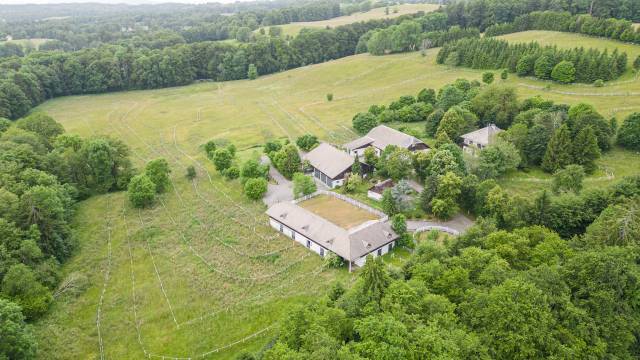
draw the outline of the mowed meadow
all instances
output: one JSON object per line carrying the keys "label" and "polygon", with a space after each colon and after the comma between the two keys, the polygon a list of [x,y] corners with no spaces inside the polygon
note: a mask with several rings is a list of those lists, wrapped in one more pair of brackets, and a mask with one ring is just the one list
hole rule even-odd
{"label": "mowed meadow", "polygon": [[[240,159],[260,155],[260,145],[271,138],[294,138],[305,133],[314,133],[324,140],[338,145],[357,137],[351,128],[351,117],[373,104],[385,104],[402,95],[415,94],[424,87],[437,88],[460,78],[479,80],[483,71],[435,65],[436,48],[422,54],[412,53],[376,57],[364,54],[249,80],[219,83],[205,82],[178,88],[59,98],[41,105],[37,110],[44,111],[63,124],[68,132],[83,135],[108,134],[121,139],[130,146],[133,160],[140,169],[150,158],[165,157],[172,167],[172,187],[152,209],[138,211],[129,206],[123,193],[96,197],[81,203],[75,222],[75,235],[80,246],[76,255],[65,267],[65,276],[85,278],[86,288],[76,296],[60,295],[49,315],[36,325],[42,358],[94,358],[139,359],[149,355],[168,358],[231,358],[243,349],[258,350],[277,332],[279,319],[293,306],[315,298],[326,291],[336,279],[348,284],[354,278],[343,270],[323,269],[321,259],[273,232],[267,225],[264,205],[244,199],[239,181],[224,181],[205,157],[200,146],[210,139],[228,140],[238,147]],[[619,80],[600,88],[584,85],[560,85],[511,75],[506,82],[516,87],[521,98],[538,95],[568,104],[585,102],[593,104],[603,115],[621,118],[639,108],[640,83],[630,72]],[[539,41],[560,46],[622,47],[633,60],[640,52],[640,47],[572,34],[545,32],[528,32],[504,36],[510,41]],[[587,180],[587,186],[599,186],[640,170],[640,156],[617,148],[600,159],[602,170]],[[509,189],[527,194],[548,185],[548,175],[518,173],[502,182]],[[185,178],[185,167],[195,165],[199,176],[192,182]],[[333,93],[333,102],[325,97]]]}
{"label": "mowed meadow", "polygon": [[[295,36],[304,28],[324,28],[328,27],[333,28],[338,26],[376,19],[390,19],[409,14],[414,14],[421,11],[425,12],[430,12],[438,9],[440,5],[432,4],[401,4],[388,7],[388,15],[385,7],[376,8],[363,12],[359,12],[326,20],[319,21],[297,22],[277,26],[282,28],[283,34],[288,35]],[[268,27],[264,29],[269,30]]]}

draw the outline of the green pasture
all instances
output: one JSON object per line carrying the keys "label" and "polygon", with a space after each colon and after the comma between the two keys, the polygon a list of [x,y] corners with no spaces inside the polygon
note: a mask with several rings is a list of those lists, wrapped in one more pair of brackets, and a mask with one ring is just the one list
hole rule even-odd
{"label": "green pasture", "polygon": [[[314,133],[323,140],[339,145],[357,137],[351,128],[351,117],[373,104],[386,104],[404,94],[415,94],[424,87],[438,88],[459,78],[480,79],[483,71],[435,65],[436,48],[422,56],[418,53],[381,56],[359,55],[249,80],[219,83],[205,82],[183,87],[59,98],[37,107],[62,123],[68,132],[84,135],[107,134],[118,137],[130,146],[134,163],[141,168],[150,158],[165,157],[171,165],[174,185],[154,208],[138,212],[127,205],[123,193],[97,197],[80,204],[74,227],[79,246],[76,256],[64,267],[65,273],[86,279],[76,296],[69,292],[59,295],[50,314],[36,325],[42,358],[53,359],[85,358],[139,359],[150,353],[158,356],[229,358],[243,349],[256,350],[265,345],[277,330],[277,322],[291,307],[318,296],[337,279],[346,283],[354,279],[343,270],[322,270],[320,258],[268,228],[264,205],[244,199],[239,181],[224,181],[206,159],[200,146],[210,139],[229,140],[238,146],[240,159],[255,155],[259,145],[272,138],[295,138],[305,133]],[[562,85],[512,76],[505,82],[516,87],[521,98],[536,95],[571,104],[582,102],[593,103],[604,115],[622,117],[639,109],[640,83],[630,75],[601,88],[583,85]],[[601,170],[586,180],[587,186],[602,186],[640,169],[640,155],[615,148],[600,160]],[[527,195],[550,185],[548,175],[536,172],[512,174],[501,182],[507,189]],[[630,57],[640,52],[640,47],[571,34],[554,33],[545,39],[574,45],[581,41],[591,41],[593,46],[624,46]],[[506,36],[511,41],[529,41],[538,31]],[[185,167],[195,165],[199,175],[193,183],[185,179]],[[327,92],[335,95],[332,102],[326,100]],[[411,128],[422,129],[422,124],[411,124]]]}
{"label": "green pasture", "polygon": [[[440,7],[434,4],[401,4],[389,7],[389,14],[385,14],[385,7],[375,8],[365,12],[358,12],[353,14],[320,21],[300,22],[296,22],[278,26],[282,28],[284,35],[296,36],[302,28],[332,28],[343,25],[376,19],[382,19],[393,18],[409,14],[413,14],[421,11],[426,12],[432,12]],[[265,31],[269,29],[266,27]]]}

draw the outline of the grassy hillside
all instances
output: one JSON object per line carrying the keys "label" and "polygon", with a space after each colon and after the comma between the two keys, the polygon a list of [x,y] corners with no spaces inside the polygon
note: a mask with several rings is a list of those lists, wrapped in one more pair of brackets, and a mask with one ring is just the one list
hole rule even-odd
{"label": "grassy hillside", "polygon": [[[435,65],[436,48],[423,55],[414,53],[377,57],[360,55],[250,80],[221,83],[203,83],[177,88],[61,98],[50,101],[38,107],[60,121],[68,131],[88,136],[95,133],[110,134],[122,139],[132,148],[134,161],[140,168],[147,159],[163,156],[172,164],[174,186],[154,209],[139,212],[128,207],[122,193],[98,197],[82,203],[76,221],[76,235],[81,248],[76,256],[65,268],[65,273],[86,278],[86,289],[76,296],[60,295],[50,315],[37,325],[43,358],[98,358],[139,359],[147,353],[191,358],[218,349],[212,358],[230,358],[241,349],[257,349],[266,343],[277,326],[276,320],[292,306],[325,290],[335,278],[350,282],[350,276],[343,271],[326,270],[319,273],[320,259],[279,236],[267,227],[263,204],[247,202],[241,194],[239,181],[228,182],[219,177],[203,156],[200,145],[210,139],[227,139],[237,144],[241,159],[257,155],[261,142],[274,137],[294,138],[308,131],[339,145],[356,136],[351,129],[351,116],[375,103],[387,103],[401,95],[416,93],[423,87],[438,88],[459,78],[480,79],[482,71]],[[512,76],[506,81],[517,88],[521,98],[539,94],[563,103],[592,102],[605,116],[623,116],[639,108],[640,83],[629,75],[600,89],[584,85],[561,85]],[[640,169],[639,155],[616,149],[601,160],[604,169],[587,180],[588,186],[599,186]],[[618,43],[571,34],[528,32],[506,36],[511,41],[527,41],[536,37],[573,46],[580,41],[591,41],[592,46],[612,46]],[[509,189],[527,194],[548,185],[548,176],[534,172],[517,174],[502,182]],[[193,185],[184,178],[186,166],[196,164],[199,176]],[[334,101],[326,101],[326,93],[334,93]],[[634,46],[626,50],[638,52],[640,47]],[[244,343],[238,341],[258,333]],[[421,129],[423,124],[411,124]]]}
{"label": "grassy hillside", "polygon": [[317,28],[334,27],[347,24],[375,19],[395,18],[403,15],[416,13],[420,11],[428,12],[436,10],[440,6],[433,4],[402,4],[389,7],[389,14],[385,14],[385,8],[375,8],[365,12],[360,12],[349,15],[321,21],[305,22],[297,22],[279,26],[283,29],[283,34],[288,35],[295,35],[303,28]]}

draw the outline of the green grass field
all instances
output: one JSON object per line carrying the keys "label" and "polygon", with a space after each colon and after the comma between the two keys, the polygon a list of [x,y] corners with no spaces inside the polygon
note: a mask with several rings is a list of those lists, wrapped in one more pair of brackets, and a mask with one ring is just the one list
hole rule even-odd
{"label": "green grass field", "polygon": [[408,14],[413,14],[421,11],[430,12],[439,8],[439,6],[434,4],[402,4],[389,7],[389,15],[385,14],[385,7],[375,8],[365,12],[360,12],[345,16],[342,16],[326,20],[306,22],[298,22],[282,25],[281,26],[284,35],[296,36],[302,28],[324,28],[328,27],[333,28],[337,26],[375,19],[393,18]]}
{"label": "green grass field", "polygon": [[[42,359],[97,358],[138,359],[152,354],[157,356],[231,358],[242,349],[257,350],[275,334],[278,320],[294,305],[317,296],[335,280],[352,281],[344,270],[321,270],[321,259],[269,229],[262,204],[245,201],[239,181],[224,181],[203,156],[201,145],[209,139],[228,139],[239,147],[239,158],[253,157],[265,140],[277,137],[294,139],[303,133],[314,133],[324,140],[339,145],[357,137],[351,129],[351,116],[375,103],[385,104],[401,95],[414,94],[424,87],[438,88],[459,78],[480,79],[482,71],[435,65],[436,48],[429,50],[425,57],[415,53],[375,57],[364,54],[249,80],[220,83],[204,83],[166,89],[59,98],[42,104],[37,110],[46,112],[63,124],[67,131],[87,136],[106,133],[123,140],[131,147],[133,160],[139,168],[150,158],[165,157],[172,165],[174,186],[153,209],[138,212],[127,205],[123,193],[97,197],[80,204],[74,228],[81,249],[65,267],[65,274],[86,276],[86,289],[76,296],[59,295],[50,314],[36,325]],[[639,108],[640,83],[630,75],[599,89],[584,85],[560,85],[512,76],[505,82],[517,87],[520,97],[536,95],[571,104],[579,102],[593,103],[605,116],[623,116]],[[640,155],[617,149],[605,155],[600,162],[604,169],[587,180],[587,186],[601,186],[640,169]],[[511,41],[526,41],[544,35],[547,42],[559,41],[572,46],[582,42],[601,47],[619,43],[571,34],[528,32],[506,36]],[[501,182],[510,190],[527,194],[550,185],[548,175],[516,173]],[[199,175],[193,184],[184,178],[186,166],[194,164]],[[628,47],[630,58],[640,52],[640,46]],[[326,101],[326,93],[334,93],[334,101]]]}
{"label": "green grass field", "polygon": [[[39,38],[36,38],[32,39],[22,39],[12,40],[8,41],[9,42],[14,43],[20,45],[24,48],[26,49],[27,48],[38,49],[40,45],[41,45],[50,40],[50,39]],[[0,41],[0,44],[7,42],[5,41]]]}

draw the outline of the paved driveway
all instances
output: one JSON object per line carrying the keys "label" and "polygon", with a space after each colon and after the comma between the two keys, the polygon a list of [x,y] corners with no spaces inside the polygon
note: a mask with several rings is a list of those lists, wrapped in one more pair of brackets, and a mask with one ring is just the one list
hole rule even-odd
{"label": "paved driveway", "polygon": [[[293,200],[293,184],[283,176],[272,166],[270,166],[269,173],[270,178],[277,184],[270,183],[269,182],[267,192],[262,200],[268,207],[278,202],[289,201]],[[270,164],[270,159],[264,155],[261,158],[261,163],[266,164]]]}
{"label": "paved driveway", "polygon": [[458,234],[463,233],[470,227],[475,223],[463,214],[458,214],[450,220],[446,221],[427,221],[419,220],[421,221],[409,220],[407,222],[407,229],[412,232],[422,228],[428,228],[432,227],[438,229],[440,229],[453,234]]}

